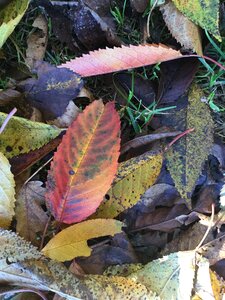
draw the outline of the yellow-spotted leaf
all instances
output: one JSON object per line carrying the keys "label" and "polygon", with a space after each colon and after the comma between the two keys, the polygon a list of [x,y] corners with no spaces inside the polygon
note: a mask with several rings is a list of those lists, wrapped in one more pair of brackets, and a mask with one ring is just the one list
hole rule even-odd
{"label": "yellow-spotted leaf", "polygon": [[195,23],[204,29],[208,30],[216,38],[220,41],[221,39],[219,31],[219,9],[220,1],[218,0],[172,0],[177,8],[187,17]]}
{"label": "yellow-spotted leaf", "polygon": [[6,157],[0,152],[0,227],[4,228],[8,228],[9,227],[12,220],[13,214],[14,216],[15,192],[15,184],[13,175],[10,170],[10,165]]}
{"label": "yellow-spotted leaf", "polygon": [[[21,154],[30,152],[32,150],[38,149],[46,144],[50,141],[58,136],[62,130],[54,126],[49,125],[42,123],[37,122],[33,122],[23,118],[17,117],[12,117],[9,121],[6,127],[2,133],[0,137],[0,151],[8,158]],[[6,114],[0,112],[0,127],[7,116]]]}
{"label": "yellow-spotted leaf", "polygon": [[129,275],[128,277],[136,282],[144,285],[150,290],[157,293],[160,297],[160,299],[165,300],[171,299],[190,300],[194,284],[195,270],[196,266],[195,259],[195,251],[185,251],[181,252],[173,253],[169,255],[151,262],[146,265],[141,269]]}
{"label": "yellow-spotted leaf", "polygon": [[1,48],[16,26],[20,21],[24,14],[28,6],[29,2],[29,0],[13,0],[3,9],[0,12],[0,48]]}
{"label": "yellow-spotted leaf", "polygon": [[120,232],[123,225],[124,224],[116,220],[97,219],[95,220],[90,220],[79,223],[71,226],[63,230],[59,233],[52,239],[49,242],[42,250],[43,254],[47,256],[58,261],[67,261],[79,256],[89,256],[91,253],[91,248],[87,244],[87,240],[94,238],[99,237],[110,235],[112,236]]}
{"label": "yellow-spotted leaf", "polygon": [[118,170],[116,177],[111,188],[106,195],[103,202],[99,207],[94,215],[92,215],[92,218],[114,218],[120,213],[136,204],[140,200],[140,196],[155,182],[160,172],[162,164],[162,154],[160,153],[148,152],[137,157],[131,159],[120,164]]}

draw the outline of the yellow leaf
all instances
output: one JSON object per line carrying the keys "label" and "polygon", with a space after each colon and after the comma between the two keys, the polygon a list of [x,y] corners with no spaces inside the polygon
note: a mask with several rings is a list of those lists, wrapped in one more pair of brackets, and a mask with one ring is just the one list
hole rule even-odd
{"label": "yellow leaf", "polygon": [[13,0],[1,11],[0,12],[0,48],[1,48],[9,36],[13,31],[16,26],[20,21],[24,14],[28,6],[29,2],[29,0]]}
{"label": "yellow leaf", "polygon": [[[57,128],[57,127],[38,122],[34,122],[18,117],[12,117],[9,121],[6,127],[0,137],[0,151],[8,158],[24,153],[28,153],[32,150],[37,149],[41,147],[59,135],[62,130]],[[3,113],[0,113],[0,127],[5,119],[7,115]]]}
{"label": "yellow leaf", "polygon": [[9,227],[12,220],[13,214],[14,216],[15,191],[14,186],[15,188],[15,184],[13,175],[10,170],[10,165],[6,157],[0,152],[0,227],[4,228],[8,228]]}
{"label": "yellow leaf", "polygon": [[80,223],[74,225],[67,228],[63,230],[59,233],[52,239],[49,242],[42,250],[43,254],[47,256],[58,261],[63,261],[70,260],[78,256],[89,256],[91,253],[91,248],[89,248],[87,244],[87,240],[93,238],[110,235],[114,235],[117,233],[121,232],[121,228],[124,224],[119,221],[115,220],[95,219],[97,220],[90,220]]}
{"label": "yellow leaf", "polygon": [[151,152],[147,152],[147,153],[131,159],[120,164],[118,170],[116,177],[113,183],[112,187],[107,194],[103,202],[97,210],[95,214],[90,217],[92,218],[113,218],[126,209],[133,206],[140,200],[140,196],[152,185],[153,185],[159,174],[161,169],[162,163],[162,154],[158,154]]}

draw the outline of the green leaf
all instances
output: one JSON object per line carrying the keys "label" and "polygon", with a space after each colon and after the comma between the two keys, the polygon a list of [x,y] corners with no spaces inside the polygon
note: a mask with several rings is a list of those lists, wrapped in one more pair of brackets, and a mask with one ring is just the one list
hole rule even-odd
{"label": "green leaf", "polygon": [[219,30],[219,7],[220,1],[218,0],[185,0],[187,1],[179,0],[172,0],[177,8],[186,16],[195,23],[201,27],[209,31],[216,38],[221,42],[221,38]]}
{"label": "green leaf", "polygon": [[150,290],[158,294],[162,300],[173,299],[187,300],[191,299],[191,295],[192,289],[194,285],[195,267],[195,251],[184,251],[182,252],[173,253],[169,255],[151,262],[146,265],[141,269],[135,272],[127,277],[131,279],[144,285]]}
{"label": "green leaf", "polygon": [[200,100],[204,96],[201,90],[197,86],[193,86],[190,90],[188,98],[189,105],[185,108],[179,109],[178,108],[172,117],[174,124],[176,130],[184,130],[194,128],[194,131],[186,135],[177,141],[170,150],[166,153],[167,165],[176,187],[183,198],[187,200],[189,206],[191,207],[191,196],[197,180],[200,174],[203,164],[207,158],[213,143],[213,122],[208,105]]}
{"label": "green leaf", "polygon": [[29,2],[29,0],[13,0],[1,11],[0,12],[0,48],[1,48],[7,39],[14,30],[16,26],[20,21],[24,14],[28,6]]}
{"label": "green leaf", "polygon": [[103,202],[92,217],[97,218],[114,218],[120,213],[129,208],[133,206],[140,200],[140,196],[155,182],[160,172],[162,164],[162,153],[147,152],[147,153],[131,159],[120,164],[118,170],[116,177],[113,183],[112,187],[108,192]]}
{"label": "green leaf", "polygon": [[[6,127],[3,132],[0,136],[0,151],[8,158],[24,153],[28,153],[32,150],[37,149],[41,147],[59,135],[62,130],[57,128],[57,127],[38,122],[34,122],[18,117],[12,117],[9,121]],[[7,116],[6,114],[0,112],[0,127]]]}

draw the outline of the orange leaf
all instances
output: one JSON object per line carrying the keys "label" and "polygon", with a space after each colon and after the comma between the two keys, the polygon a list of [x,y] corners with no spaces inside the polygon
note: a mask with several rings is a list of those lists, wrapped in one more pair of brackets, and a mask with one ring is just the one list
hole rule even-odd
{"label": "orange leaf", "polygon": [[84,77],[103,74],[120,71],[131,68],[135,68],[149,65],[181,57],[182,56],[180,52],[161,44],[160,45],[150,44],[135,46],[132,45],[113,48],[101,49],[97,51],[93,51],[88,54],[78,58],[71,60],[64,64],[60,65],[60,67],[68,68]]}
{"label": "orange leaf", "polygon": [[120,141],[119,134],[120,125],[119,116],[114,108],[114,104],[111,102],[105,105],[100,101],[93,101],[77,118],[68,129],[55,155],[48,175],[46,201],[51,212],[57,221],[69,224],[82,221],[94,212],[100,204],[109,188],[113,180],[117,170],[119,151],[119,145]]}

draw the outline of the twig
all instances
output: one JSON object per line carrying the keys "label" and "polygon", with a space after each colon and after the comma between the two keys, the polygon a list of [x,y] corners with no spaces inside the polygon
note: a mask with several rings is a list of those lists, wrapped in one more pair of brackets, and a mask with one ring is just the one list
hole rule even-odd
{"label": "twig", "polygon": [[212,227],[213,223],[214,216],[215,212],[215,206],[216,205],[212,204],[212,212],[209,225],[203,237],[195,249],[196,252],[202,245],[208,234]]}
{"label": "twig", "polygon": [[176,136],[170,144],[169,142],[169,144],[165,149],[164,151],[167,151],[177,140],[190,133],[194,131],[194,128],[190,128],[192,129],[189,129]]}
{"label": "twig", "polygon": [[0,128],[0,134],[3,132],[9,121],[16,112],[17,110],[15,107],[8,115],[4,121],[1,127]]}
{"label": "twig", "polygon": [[37,170],[25,181],[24,185],[26,185],[34,176],[48,164],[53,158],[52,156],[47,162],[46,162]]}
{"label": "twig", "polygon": [[149,29],[150,25],[149,27],[150,21],[150,19],[152,12],[154,9],[158,1],[159,0],[155,0],[154,4],[152,6],[150,11],[149,12],[147,19],[147,38],[151,37],[150,36],[150,32]]}
{"label": "twig", "polygon": [[39,249],[41,252],[42,247],[43,249],[44,241],[48,227],[51,219],[51,215],[50,215],[46,223],[42,236],[40,245]]}

